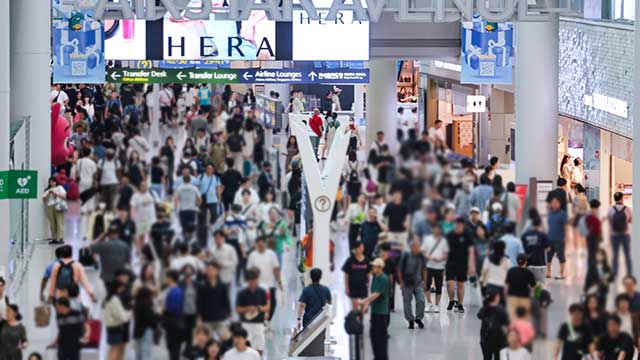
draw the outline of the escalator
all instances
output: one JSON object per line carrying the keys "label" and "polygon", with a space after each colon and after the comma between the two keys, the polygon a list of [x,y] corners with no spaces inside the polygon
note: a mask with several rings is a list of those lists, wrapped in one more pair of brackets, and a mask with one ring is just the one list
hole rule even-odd
{"label": "escalator", "polygon": [[321,312],[316,315],[309,324],[291,338],[289,346],[289,356],[298,359],[309,357],[315,359],[332,359],[328,357],[324,357],[325,349],[325,342],[327,331],[334,316],[333,310],[330,305],[326,305]]}

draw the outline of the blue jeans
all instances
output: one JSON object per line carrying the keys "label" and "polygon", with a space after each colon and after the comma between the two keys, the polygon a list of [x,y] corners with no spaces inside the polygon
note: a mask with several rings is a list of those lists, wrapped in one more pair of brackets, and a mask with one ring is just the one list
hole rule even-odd
{"label": "blue jeans", "polygon": [[617,275],[618,271],[618,258],[620,245],[621,245],[625,256],[627,274],[632,275],[632,264],[630,250],[630,236],[627,234],[611,234],[612,256],[612,269],[614,274]]}
{"label": "blue jeans", "polygon": [[144,334],[140,339],[136,339],[135,344],[136,355],[135,360],[150,360],[153,358],[154,340],[154,332],[151,328],[147,328],[144,333]]}

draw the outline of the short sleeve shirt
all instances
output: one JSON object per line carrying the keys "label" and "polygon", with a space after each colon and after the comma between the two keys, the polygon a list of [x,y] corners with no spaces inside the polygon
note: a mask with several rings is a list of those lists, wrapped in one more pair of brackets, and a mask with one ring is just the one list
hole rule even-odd
{"label": "short sleeve shirt", "polygon": [[449,253],[447,261],[447,264],[460,264],[466,266],[468,262],[468,248],[474,246],[473,240],[466,231],[458,235],[455,231],[452,231],[446,235],[446,237],[449,247]]}
{"label": "short sleeve shirt", "polygon": [[389,315],[389,297],[390,289],[389,280],[386,274],[383,273],[373,277],[371,289],[371,293],[380,293],[380,296],[372,302],[370,308],[372,314],[383,315]]}
{"label": "short sleeve shirt", "polygon": [[574,326],[572,331],[568,323],[564,323],[560,328],[558,334],[558,339],[563,342],[561,360],[581,360],[583,356],[587,354],[589,345],[593,340],[591,330],[585,324],[578,326]]}
{"label": "short sleeve shirt", "polygon": [[305,312],[303,318],[303,324],[306,324],[313,319],[313,317],[320,312],[325,304],[331,302],[331,292],[327,287],[317,284],[313,284],[304,288],[298,302],[305,304]]}
{"label": "short sleeve shirt", "polygon": [[[259,286],[254,293],[248,287],[242,290],[238,293],[237,300],[237,306],[243,307],[254,306],[266,306],[268,299],[266,291]],[[262,323],[264,320],[264,314],[260,311],[257,316],[250,318],[247,313],[240,314],[240,317],[243,322],[258,323]]]}
{"label": "short sleeve shirt", "polygon": [[367,287],[368,279],[368,274],[370,269],[368,260],[365,256],[362,261],[358,261],[354,256],[350,256],[346,261],[342,267],[342,271],[348,275],[349,283],[349,289],[362,289]]}

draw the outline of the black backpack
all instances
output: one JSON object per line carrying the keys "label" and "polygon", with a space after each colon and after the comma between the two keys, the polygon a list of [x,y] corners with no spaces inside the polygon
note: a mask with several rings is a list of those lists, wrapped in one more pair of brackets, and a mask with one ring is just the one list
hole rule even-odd
{"label": "black backpack", "polygon": [[359,177],[357,169],[358,168],[357,163],[355,167],[355,168],[350,165],[352,164],[349,164],[350,171],[349,173],[348,182],[351,183],[358,183],[359,181]]}
{"label": "black backpack", "polygon": [[93,253],[89,247],[84,247],[79,250],[79,255],[78,259],[79,263],[83,265],[85,267],[97,266],[97,264],[93,256]]}
{"label": "black backpack", "polygon": [[612,216],[612,230],[617,233],[626,233],[628,229],[628,222],[626,212],[626,206],[624,206],[619,211],[618,208],[614,206],[613,208],[614,212]]}
{"label": "black backpack", "polygon": [[237,133],[233,133],[235,134],[231,134],[227,140],[227,144],[229,148],[230,151],[234,152],[238,152],[242,151],[242,147],[243,139],[241,135]]}
{"label": "black backpack", "polygon": [[58,271],[56,282],[56,289],[68,289],[75,283],[73,266],[73,260],[66,265],[61,259],[58,263],[61,265]]}
{"label": "black backpack", "polygon": [[345,320],[345,325],[344,323],[346,333],[350,335],[361,335],[364,329],[363,322],[363,315],[361,311],[353,310],[346,315]]}

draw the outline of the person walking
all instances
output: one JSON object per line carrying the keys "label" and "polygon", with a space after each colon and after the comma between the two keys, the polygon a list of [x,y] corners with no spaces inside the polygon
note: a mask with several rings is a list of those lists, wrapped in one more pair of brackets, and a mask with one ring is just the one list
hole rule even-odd
{"label": "person walking", "polygon": [[[457,218],[454,229],[446,237],[450,251],[445,267],[447,282],[447,290],[450,301],[447,307],[448,311],[454,310],[464,314],[463,300],[464,298],[464,285],[469,275],[475,273],[475,249],[473,241],[470,234],[465,229],[465,218]],[[456,288],[457,289],[457,302],[454,297]]]}
{"label": "person walking", "polygon": [[[426,268],[426,260],[420,248],[420,242],[414,241],[410,245],[410,250],[404,253],[401,258],[398,269],[398,278],[402,290],[404,315],[409,324],[409,329],[414,329],[414,322],[420,329],[424,328],[424,324],[422,320],[424,316],[425,304],[425,295],[423,291],[424,281],[427,277]],[[415,316],[413,313],[412,302],[415,297]]]}
{"label": "person walking", "polygon": [[608,217],[611,233],[612,259],[612,266],[614,277],[618,275],[618,267],[619,249],[622,247],[626,262],[626,274],[632,274],[632,262],[630,250],[630,225],[632,221],[632,214],[631,209],[625,206],[623,202],[625,196],[620,192],[615,192],[614,197],[615,205],[609,210]]}
{"label": "person walking", "polygon": [[178,285],[180,274],[177,270],[169,270],[166,275],[166,282],[167,288],[162,316],[162,321],[165,332],[167,349],[169,353],[169,360],[180,360],[182,345],[184,341],[184,328],[183,305],[184,292]]}
{"label": "person walking", "polygon": [[57,360],[80,360],[81,339],[83,338],[84,330],[84,326],[86,318],[80,310],[72,309],[69,298],[64,297],[55,300],[56,320],[58,328],[58,334],[56,340],[47,348],[57,348]]}
{"label": "person walking", "polygon": [[238,293],[236,304],[236,311],[239,315],[242,322],[242,326],[248,331],[248,340],[253,348],[262,354],[265,348],[265,321],[269,321],[270,300],[266,290],[262,289],[259,285],[259,269],[248,269],[245,273],[245,279],[247,286]]}
{"label": "person walking", "polygon": [[500,298],[500,304],[504,306],[505,300],[504,293],[505,281],[508,270],[511,266],[511,262],[505,254],[505,243],[501,241],[497,241],[493,246],[492,252],[490,254],[484,261],[480,278],[482,285],[486,292],[491,291],[499,294]]}
{"label": "person walking", "polygon": [[107,332],[107,342],[109,345],[109,351],[108,356],[109,360],[120,360],[124,359],[124,354],[126,346],[129,340],[129,326],[132,315],[130,310],[126,310],[121,298],[126,289],[126,285],[114,280],[108,285],[107,296],[105,300],[103,317]]}
{"label": "person walking", "polygon": [[201,193],[197,186],[191,182],[196,182],[189,174],[182,176],[183,183],[176,188],[174,195],[174,206],[178,213],[181,228],[185,228],[196,225],[196,218],[200,206],[202,202]]}
{"label": "person walking", "polygon": [[511,320],[516,318],[516,309],[521,307],[526,310],[527,318],[530,311],[531,303],[532,290],[536,287],[537,283],[534,275],[527,267],[527,256],[524,254],[519,254],[517,260],[517,266],[509,269],[506,275],[505,283],[507,300],[507,309]]}
{"label": "person walking", "polygon": [[484,303],[476,317],[481,320],[480,339],[480,343],[484,360],[501,360],[499,352],[506,345],[505,330],[509,323],[508,315],[500,305],[500,293],[489,290],[485,297]]}
{"label": "person walking", "polygon": [[550,249],[547,254],[547,270],[546,277],[551,278],[551,266],[554,255],[557,255],[560,265],[560,274],[554,279],[563,280],[565,276],[565,265],[566,261],[565,254],[566,227],[568,220],[567,212],[561,208],[561,202],[557,197],[553,197],[550,201],[550,211],[547,218],[548,226],[548,234]]}
{"label": "person walking", "polygon": [[0,359],[5,360],[20,360],[23,358],[22,351],[27,349],[28,345],[25,327],[21,324],[22,316],[19,311],[19,308],[17,304],[7,304],[5,313],[6,319],[0,321]]}
{"label": "person walking", "polygon": [[[449,251],[448,243],[443,235],[442,229],[439,223],[432,224],[432,234],[425,237],[423,241],[422,252],[426,260],[426,280],[424,290],[428,303],[427,308],[427,312],[440,313],[440,302],[442,294],[442,287],[444,276],[444,271]],[[435,303],[431,300],[431,288],[435,288]]]}
{"label": "person walking", "polygon": [[154,294],[152,289],[146,286],[142,286],[138,290],[135,296],[135,300],[133,312],[134,324],[133,336],[135,340],[135,348],[136,360],[149,360],[153,359],[154,339],[157,335],[160,316],[156,312],[154,304]]}
{"label": "person walking", "polygon": [[387,329],[389,321],[389,297],[390,291],[388,278],[384,271],[385,264],[383,259],[377,258],[370,264],[373,276],[370,295],[361,301],[364,314],[369,307],[371,309],[370,326],[370,335],[373,352],[373,360],[388,360],[388,333]]}
{"label": "person walking", "polygon": [[225,321],[231,317],[231,307],[229,289],[220,279],[219,274],[219,265],[214,262],[209,262],[206,267],[205,279],[199,285],[197,293],[198,322],[207,325],[213,334],[217,334],[218,338],[228,337]]}
{"label": "person walking", "polygon": [[310,270],[310,278],[312,283],[304,288],[298,302],[299,302],[297,322],[297,328],[305,328],[317,314],[320,313],[326,304],[331,304],[332,298],[331,293],[329,288],[320,284],[320,281],[322,277],[322,271],[318,267]]}

